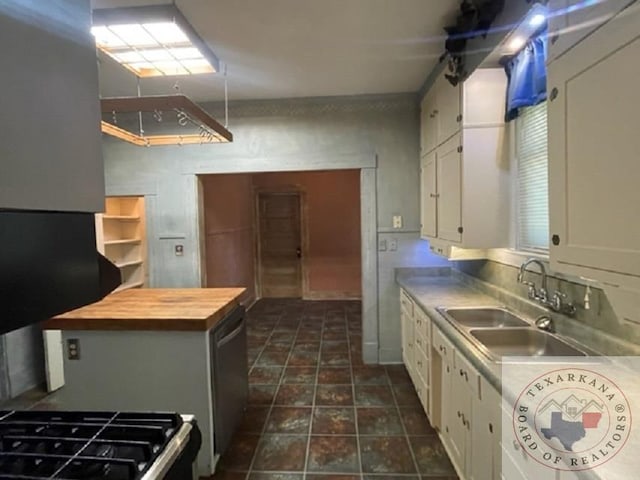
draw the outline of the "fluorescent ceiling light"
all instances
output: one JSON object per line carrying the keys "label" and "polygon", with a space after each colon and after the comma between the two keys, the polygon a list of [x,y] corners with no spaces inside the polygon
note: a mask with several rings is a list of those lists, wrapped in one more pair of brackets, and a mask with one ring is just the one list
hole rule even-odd
{"label": "fluorescent ceiling light", "polygon": [[170,23],[143,24],[143,27],[162,44],[175,44],[190,43],[189,39],[185,33],[174,23]]}
{"label": "fluorescent ceiling light", "polygon": [[519,50],[519,49],[523,47],[526,42],[526,38],[518,36],[514,38],[509,42],[509,49],[513,51]]}
{"label": "fluorescent ceiling light", "polygon": [[533,27],[538,27],[542,25],[546,22],[546,15],[540,13],[535,15],[529,20],[529,25]]}
{"label": "fluorescent ceiling light", "polygon": [[144,7],[130,7],[94,10],[92,31],[99,49],[140,77],[146,77],[170,75],[184,75],[217,72],[219,63],[216,56],[174,5],[159,5]]}

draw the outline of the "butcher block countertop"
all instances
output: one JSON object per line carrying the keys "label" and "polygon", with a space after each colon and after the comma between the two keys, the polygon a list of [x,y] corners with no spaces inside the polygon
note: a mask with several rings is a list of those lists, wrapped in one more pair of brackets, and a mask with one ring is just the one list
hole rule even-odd
{"label": "butcher block countertop", "polygon": [[42,328],[57,330],[104,330],[191,331],[208,331],[213,327],[239,304],[238,300],[245,290],[244,288],[205,288],[171,289],[141,288],[125,290],[106,296],[103,300],[57,316],[45,322]]}

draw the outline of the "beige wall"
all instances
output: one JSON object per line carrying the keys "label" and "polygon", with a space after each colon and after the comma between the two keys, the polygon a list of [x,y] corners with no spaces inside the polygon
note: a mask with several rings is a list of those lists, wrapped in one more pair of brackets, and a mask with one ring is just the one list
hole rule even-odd
{"label": "beige wall", "polygon": [[248,290],[242,303],[251,303],[255,297],[254,267],[253,212],[251,176],[244,174],[232,174],[228,175],[207,175],[202,177],[205,226],[206,270],[208,287],[220,287],[243,286]]}
{"label": "beige wall", "polygon": [[254,232],[253,215],[254,194],[257,189],[289,189],[303,192],[306,203],[305,215],[307,228],[308,250],[305,261],[308,290],[305,298],[359,298],[361,294],[360,170],[341,170],[337,171],[249,174],[207,175],[202,177],[205,212],[207,287],[244,286],[249,290],[245,300],[249,302],[255,298]]}

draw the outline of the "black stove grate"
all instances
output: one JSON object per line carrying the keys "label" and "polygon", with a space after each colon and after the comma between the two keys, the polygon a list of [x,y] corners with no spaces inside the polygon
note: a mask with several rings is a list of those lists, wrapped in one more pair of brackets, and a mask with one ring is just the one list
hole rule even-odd
{"label": "black stove grate", "polygon": [[0,411],[0,480],[9,479],[36,480],[48,479],[67,480],[92,479],[115,480],[139,480],[153,463],[182,424],[180,415],[173,413],[72,412],[32,411]]}

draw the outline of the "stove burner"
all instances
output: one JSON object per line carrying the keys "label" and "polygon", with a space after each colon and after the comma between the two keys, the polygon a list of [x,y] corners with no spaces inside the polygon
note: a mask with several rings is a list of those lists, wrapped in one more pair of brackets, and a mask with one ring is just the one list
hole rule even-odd
{"label": "stove burner", "polygon": [[20,411],[8,412],[0,412],[0,479],[27,478],[32,480],[47,479],[78,479],[139,480],[153,463],[182,424],[182,419],[179,415],[170,413],[139,413]]}

